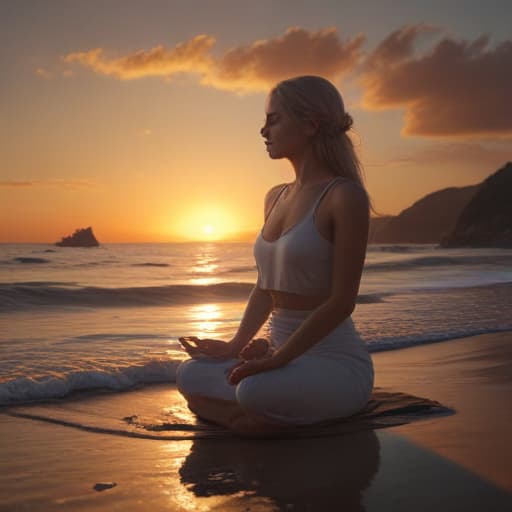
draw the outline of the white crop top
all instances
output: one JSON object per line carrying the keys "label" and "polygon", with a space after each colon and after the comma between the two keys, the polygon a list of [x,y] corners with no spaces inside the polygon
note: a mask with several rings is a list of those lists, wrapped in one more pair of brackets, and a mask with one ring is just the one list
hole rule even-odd
{"label": "white crop top", "polygon": [[288,185],[284,185],[278,194],[265,220],[264,225],[255,241],[253,252],[258,270],[258,286],[262,289],[268,289],[305,295],[329,292],[331,285],[333,244],[322,237],[315,226],[314,215],[321,200],[332,185],[340,180],[346,178],[338,177],[329,182],[304,218],[287,230],[276,241],[268,241],[263,238],[263,229],[275,205]]}

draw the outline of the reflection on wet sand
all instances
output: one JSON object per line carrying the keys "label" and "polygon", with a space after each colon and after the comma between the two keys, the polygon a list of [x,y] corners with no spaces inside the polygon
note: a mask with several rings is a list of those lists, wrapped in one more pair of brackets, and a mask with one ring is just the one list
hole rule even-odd
{"label": "reflection on wet sand", "polygon": [[[377,435],[372,429],[338,437],[281,441],[220,439],[195,441],[179,472],[181,482],[197,497],[231,496],[229,503],[234,508],[241,505],[244,499],[250,497],[252,502],[257,498],[270,507],[280,510],[288,507],[294,510],[364,510],[361,501],[363,491],[369,486],[378,470],[380,459],[380,447]],[[230,508],[224,501],[225,511]]]}

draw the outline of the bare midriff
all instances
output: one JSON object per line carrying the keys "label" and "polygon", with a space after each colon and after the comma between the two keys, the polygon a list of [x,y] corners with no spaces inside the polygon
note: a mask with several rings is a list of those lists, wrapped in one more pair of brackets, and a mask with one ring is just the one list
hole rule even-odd
{"label": "bare midriff", "polygon": [[328,295],[323,294],[309,295],[303,295],[273,290],[267,290],[270,294],[273,301],[274,308],[278,308],[300,310],[311,310],[316,308],[326,301],[328,299]]}

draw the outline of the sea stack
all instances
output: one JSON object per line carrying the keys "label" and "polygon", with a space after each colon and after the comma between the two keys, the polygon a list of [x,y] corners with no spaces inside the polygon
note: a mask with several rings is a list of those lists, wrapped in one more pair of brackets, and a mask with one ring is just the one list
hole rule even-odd
{"label": "sea stack", "polygon": [[94,235],[92,231],[92,226],[87,228],[77,229],[72,235],[64,237],[60,241],[55,244],[56,246],[67,247],[95,247],[99,246],[99,243]]}

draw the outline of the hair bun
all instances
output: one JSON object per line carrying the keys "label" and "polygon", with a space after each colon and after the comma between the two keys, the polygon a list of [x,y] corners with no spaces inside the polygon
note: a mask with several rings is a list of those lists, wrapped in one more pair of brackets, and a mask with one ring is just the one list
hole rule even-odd
{"label": "hair bun", "polygon": [[341,130],[342,132],[346,132],[352,127],[353,123],[353,119],[351,115],[347,112],[344,113],[344,118],[343,122],[341,126]]}

